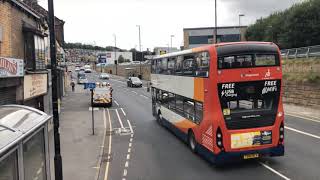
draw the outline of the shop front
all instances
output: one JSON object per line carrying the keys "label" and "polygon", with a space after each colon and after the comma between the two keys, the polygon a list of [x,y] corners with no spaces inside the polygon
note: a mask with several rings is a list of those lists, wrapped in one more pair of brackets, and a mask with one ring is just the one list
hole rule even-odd
{"label": "shop front", "polygon": [[0,57],[0,105],[11,104],[19,104],[23,100],[22,93],[22,84],[24,72],[24,61],[21,59],[17,59],[4,57]]}
{"label": "shop front", "polygon": [[45,111],[44,102],[45,102],[44,98],[47,97],[46,95],[48,91],[48,74],[46,73],[44,74],[31,74],[25,75],[24,80],[24,105],[32,107],[38,109],[42,111]]}

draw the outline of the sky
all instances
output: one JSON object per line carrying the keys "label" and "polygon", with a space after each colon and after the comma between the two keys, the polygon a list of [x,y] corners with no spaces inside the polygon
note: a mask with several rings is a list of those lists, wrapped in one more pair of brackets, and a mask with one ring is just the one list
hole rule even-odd
{"label": "sky", "polygon": [[[139,33],[137,25],[141,26],[141,44],[143,50],[150,49],[151,51],[155,47],[167,47],[170,43],[170,36],[173,35],[172,42],[172,47],[179,47],[183,45],[183,28],[208,27],[214,26],[214,0],[54,0],[55,16],[65,21],[65,42],[77,42],[105,47],[106,46],[114,46],[114,36],[116,36],[117,46],[123,49],[139,48]],[[245,16],[241,18],[241,25],[249,25],[254,23],[257,19],[267,16],[273,12],[279,11],[288,8],[295,3],[300,2],[304,0],[217,0],[218,26],[235,26],[239,24],[238,14],[244,14]],[[40,5],[47,9],[47,0],[38,0]]]}

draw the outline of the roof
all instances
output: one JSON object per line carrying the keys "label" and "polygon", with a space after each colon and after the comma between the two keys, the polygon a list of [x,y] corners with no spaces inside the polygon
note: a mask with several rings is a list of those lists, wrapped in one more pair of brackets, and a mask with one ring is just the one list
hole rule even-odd
{"label": "roof", "polygon": [[6,0],[16,6],[17,8],[26,13],[32,16],[37,19],[40,19],[39,15],[31,10],[26,4],[20,1],[16,0]]}
{"label": "roof", "polygon": [[6,105],[4,106],[0,106],[0,155],[5,152],[9,149],[15,146],[25,138],[31,134],[38,128],[47,122],[51,117],[43,112],[36,109],[25,106],[15,105]]}
{"label": "roof", "polygon": [[[242,28],[246,28],[249,26],[219,26],[221,27],[217,27],[217,29],[227,29],[240,28],[238,27]],[[215,27],[199,27],[197,28],[183,28],[183,30],[200,30],[211,29],[215,29]]]}

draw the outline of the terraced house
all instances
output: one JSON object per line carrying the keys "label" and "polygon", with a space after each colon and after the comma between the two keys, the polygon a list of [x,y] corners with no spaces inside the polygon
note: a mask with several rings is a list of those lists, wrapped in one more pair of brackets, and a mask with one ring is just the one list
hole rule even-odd
{"label": "terraced house", "polygon": [[[49,113],[50,105],[50,66],[49,45],[47,11],[39,6],[35,0],[26,0],[22,1],[14,0],[0,0],[0,105],[9,104],[24,104],[45,111]],[[57,39],[60,39],[57,41],[58,53],[64,53],[60,45],[63,43],[63,29],[64,21],[57,19],[56,26],[58,31],[62,31],[62,33],[57,33]]]}

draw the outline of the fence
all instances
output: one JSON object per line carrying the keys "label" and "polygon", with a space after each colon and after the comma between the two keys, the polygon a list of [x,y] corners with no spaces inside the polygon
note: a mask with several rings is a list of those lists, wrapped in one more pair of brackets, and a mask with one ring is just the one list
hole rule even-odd
{"label": "fence", "polygon": [[318,46],[301,47],[299,48],[287,49],[281,50],[281,54],[282,58],[291,59],[302,58],[319,57],[320,57],[320,45],[316,45]]}

